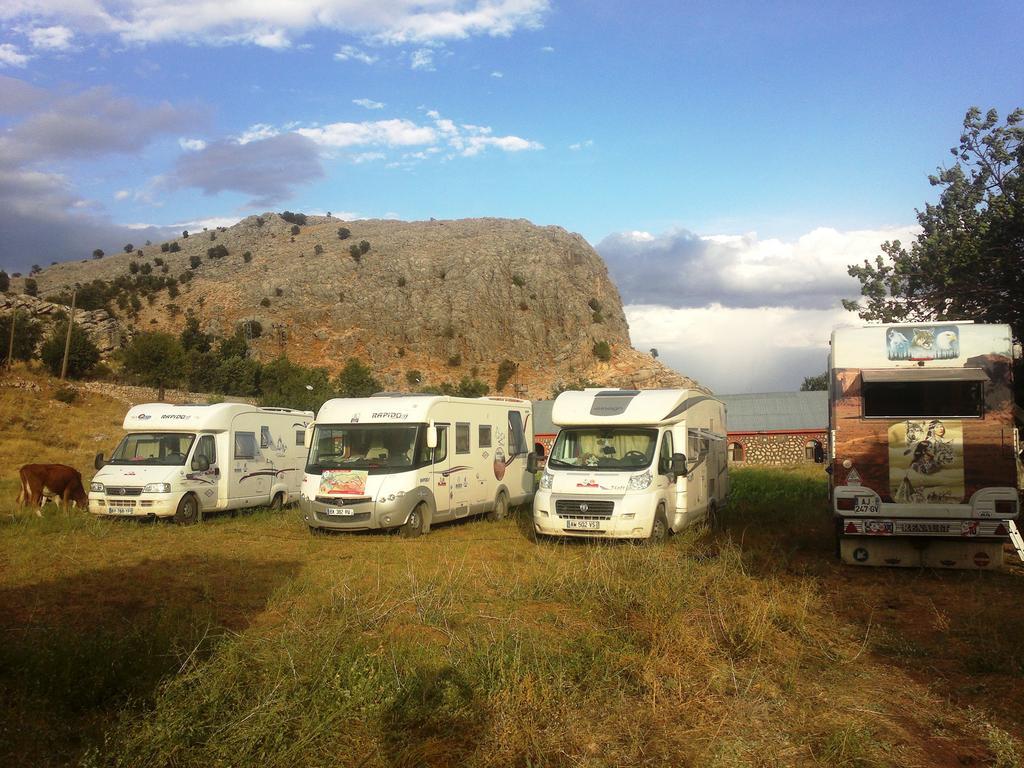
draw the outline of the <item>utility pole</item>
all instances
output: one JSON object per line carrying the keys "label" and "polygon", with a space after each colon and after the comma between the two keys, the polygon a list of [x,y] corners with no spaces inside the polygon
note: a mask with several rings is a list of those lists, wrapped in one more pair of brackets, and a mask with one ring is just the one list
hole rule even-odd
{"label": "utility pole", "polygon": [[7,357],[7,362],[6,367],[9,373],[12,368],[13,364],[13,349],[15,333],[15,327],[17,314],[17,310],[12,306],[11,321],[10,334]]}
{"label": "utility pole", "polygon": [[63,381],[66,377],[68,365],[71,339],[74,317],[76,298],[76,291],[73,291],[65,345],[63,361],[61,371],[60,380]]}

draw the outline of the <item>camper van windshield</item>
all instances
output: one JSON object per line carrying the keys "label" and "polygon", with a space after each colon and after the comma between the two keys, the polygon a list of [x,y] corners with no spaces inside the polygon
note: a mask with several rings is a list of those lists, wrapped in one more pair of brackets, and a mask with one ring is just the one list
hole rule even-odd
{"label": "camper van windshield", "polygon": [[425,444],[425,425],[413,424],[354,424],[328,425],[315,426],[306,472],[312,474],[321,474],[324,470],[341,469],[367,470],[371,474],[385,474],[405,471],[429,463],[430,453]]}
{"label": "camper van windshield", "polygon": [[132,433],[125,436],[112,454],[109,465],[155,465],[178,466],[183,465],[195,439],[195,434],[185,433]]}
{"label": "camper van windshield", "polygon": [[632,427],[616,427],[612,428],[564,428],[560,431],[551,451],[548,466],[552,468],[567,469],[622,471],[632,471],[649,466],[654,456],[658,433],[656,429],[643,429]]}

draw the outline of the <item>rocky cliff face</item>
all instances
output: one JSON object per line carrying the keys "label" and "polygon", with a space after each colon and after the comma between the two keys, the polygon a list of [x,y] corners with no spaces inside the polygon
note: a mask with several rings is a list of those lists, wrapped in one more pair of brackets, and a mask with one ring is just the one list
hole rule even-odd
{"label": "rocky cliff face", "polygon": [[[180,295],[172,299],[164,289],[134,317],[120,311],[119,322],[141,329],[181,330],[186,312],[194,312],[208,331],[228,335],[241,320],[257,320],[264,333],[252,343],[261,358],[268,359],[284,351],[293,360],[338,370],[350,356],[367,360],[391,388],[406,389],[405,372],[418,369],[428,385],[475,375],[493,386],[498,364],[507,359],[520,365],[511,385],[532,396],[545,397],[556,383],[586,379],[600,384],[634,386],[686,386],[690,381],[632,349],[620,298],[601,258],[582,238],[557,227],[538,227],[524,220],[488,219],[417,222],[374,220],[350,221],[311,216],[293,235],[293,224],[271,213],[247,218],[227,230],[197,232],[176,239],[180,252],[162,252],[159,244],[142,247],[142,252],[53,266],[36,276],[42,297],[95,279],[112,280],[127,273],[132,260],[175,278],[191,270],[191,281],[179,283]],[[613,359],[602,363],[592,352],[596,342],[608,342]],[[208,249],[224,246],[226,256],[210,258]],[[355,256],[349,251],[365,241],[369,249]],[[344,240],[338,236],[341,226],[351,233]]]}

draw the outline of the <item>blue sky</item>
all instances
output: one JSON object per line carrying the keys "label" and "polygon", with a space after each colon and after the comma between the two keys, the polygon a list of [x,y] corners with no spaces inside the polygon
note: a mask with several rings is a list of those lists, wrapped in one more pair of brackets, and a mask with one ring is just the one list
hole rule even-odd
{"label": "blue sky", "polygon": [[[767,320],[798,312],[781,333],[798,336],[809,315],[851,293],[844,265],[877,252],[877,243],[914,225],[914,208],[935,197],[926,175],[948,159],[967,106],[996,107],[1002,115],[1024,102],[1024,75],[1018,47],[1024,8],[1019,2],[937,3],[706,3],[527,0],[297,0],[289,4],[260,0],[238,5],[190,0],[11,0],[0,8],[0,226],[0,263],[11,268],[87,255],[96,245],[114,247],[125,238],[124,225],[176,226],[284,208],[368,217],[522,217],[582,233],[605,256],[622,289],[637,348],[659,342],[663,360],[722,389],[791,387],[796,366],[811,365],[821,346],[777,348],[778,366],[741,383],[725,373],[731,354],[710,366],[714,350],[693,351],[693,333],[665,339],[662,324],[699,324],[726,330],[729,311],[759,308]],[[724,263],[721,279],[701,294],[647,296],[629,267],[640,257],[682,274],[694,263],[696,243],[705,271]],[[743,276],[755,262],[762,284],[820,273],[823,279],[766,297]]]}

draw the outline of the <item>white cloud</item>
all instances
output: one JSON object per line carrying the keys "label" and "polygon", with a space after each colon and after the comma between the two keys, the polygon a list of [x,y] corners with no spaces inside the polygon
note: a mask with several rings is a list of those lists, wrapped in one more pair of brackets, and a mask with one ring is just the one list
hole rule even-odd
{"label": "white cloud", "polygon": [[281,132],[276,128],[267,124],[258,123],[251,126],[239,136],[237,137],[236,142],[243,145],[251,142],[268,138],[278,135]]}
{"label": "white cloud", "polygon": [[355,146],[376,145],[392,147],[431,144],[436,141],[437,135],[433,128],[426,126],[420,126],[406,119],[392,119],[390,120],[359,122],[339,122],[313,128],[299,128],[295,132],[311,139],[321,146],[342,148]]}
{"label": "white cloud", "polygon": [[361,106],[369,110],[376,110],[383,109],[386,104],[366,98],[361,98],[359,99],[353,99],[353,103],[359,106]]}
{"label": "white cloud", "polygon": [[339,61],[357,61],[366,64],[372,64],[378,61],[378,57],[370,54],[352,45],[344,45],[334,54],[334,58]]}
{"label": "white cloud", "polygon": [[516,136],[509,135],[500,137],[490,136],[472,136],[464,138],[457,138],[451,142],[454,147],[459,150],[462,155],[468,157],[477,155],[485,149],[491,147],[507,152],[515,152],[544,149],[542,144]]}
{"label": "white cloud", "polygon": [[492,71],[490,77],[500,79],[504,77],[504,74],[500,71]]}
{"label": "white cloud", "polygon": [[543,52],[547,53],[551,53],[555,51],[555,47],[548,45],[547,46],[543,46],[540,50]]}
{"label": "white cloud", "polygon": [[359,164],[383,159],[387,156],[381,152],[365,152],[363,153],[358,153],[351,155],[348,159],[355,164]]}
{"label": "white cloud", "polygon": [[132,194],[130,190],[118,190],[114,196],[115,200],[120,201],[128,199]]}
{"label": "white cloud", "polygon": [[206,140],[198,139],[179,138],[178,142],[182,149],[189,151],[199,151],[204,149],[207,145]]}
{"label": "white cloud", "polygon": [[594,141],[590,139],[589,139],[569,145],[569,149],[573,151],[579,151],[583,149],[588,149],[594,147]]}
{"label": "white cloud", "polygon": [[33,48],[58,51],[68,50],[71,46],[71,41],[74,35],[72,30],[65,26],[58,25],[46,27],[36,27],[29,30],[28,36]]}
{"label": "white cloud", "polygon": [[21,68],[25,66],[31,57],[29,55],[21,53],[19,49],[14,45],[9,43],[0,44],[0,67],[4,66],[17,67]]}
{"label": "white cloud", "polygon": [[287,3],[264,0],[214,3],[205,0],[13,0],[0,6],[0,19],[50,24],[58,20],[83,33],[114,33],[126,42],[143,44],[171,40],[216,44],[250,44],[282,48],[290,38],[313,30],[326,29],[375,40],[381,43],[427,43],[481,36],[507,36],[519,30],[539,27],[549,8],[549,0],[375,0],[291,0]]}
{"label": "white cloud", "polygon": [[412,52],[410,59],[410,67],[414,70],[434,71],[434,51],[428,48],[421,48]]}

